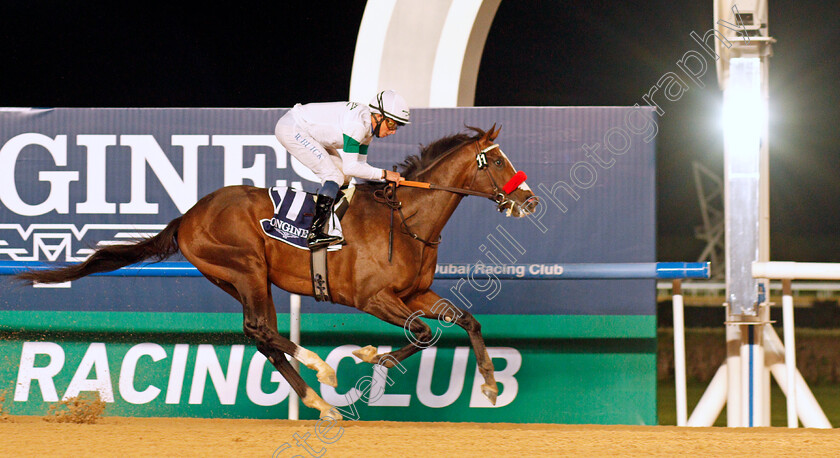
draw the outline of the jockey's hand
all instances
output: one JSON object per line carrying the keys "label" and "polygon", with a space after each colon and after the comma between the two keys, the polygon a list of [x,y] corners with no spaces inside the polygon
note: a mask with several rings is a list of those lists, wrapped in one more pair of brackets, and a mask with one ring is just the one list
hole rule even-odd
{"label": "jockey's hand", "polygon": [[395,171],[385,170],[384,171],[384,179],[389,182],[395,182],[398,186],[400,181],[404,181],[404,178],[401,177],[399,173]]}

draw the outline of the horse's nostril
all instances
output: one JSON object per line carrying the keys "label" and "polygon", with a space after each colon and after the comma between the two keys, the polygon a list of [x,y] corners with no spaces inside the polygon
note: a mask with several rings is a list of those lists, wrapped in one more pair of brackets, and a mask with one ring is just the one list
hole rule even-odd
{"label": "horse's nostril", "polygon": [[539,202],[540,201],[538,196],[534,195],[526,200],[522,205],[523,209],[530,213],[534,211]]}

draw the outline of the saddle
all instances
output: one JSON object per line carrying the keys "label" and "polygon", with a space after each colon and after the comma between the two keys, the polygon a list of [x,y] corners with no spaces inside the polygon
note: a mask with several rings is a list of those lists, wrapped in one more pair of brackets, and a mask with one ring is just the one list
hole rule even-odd
{"label": "saddle", "polygon": [[[270,219],[259,220],[264,232],[270,237],[300,249],[310,251],[311,273],[315,301],[330,301],[326,251],[335,251],[341,249],[342,245],[334,245],[314,250],[309,250],[307,243],[307,238],[314,214],[316,195],[287,187],[273,187],[268,190],[274,209],[274,216]],[[341,234],[340,220],[348,208],[353,195],[354,187],[350,187],[341,193],[334,207],[333,215],[328,224],[328,233],[337,235]]]}
{"label": "saddle", "polygon": [[[314,210],[316,195],[288,187],[273,187],[268,190],[274,209],[274,214],[272,218],[259,220],[266,235],[303,250],[309,250],[306,239],[314,216]],[[328,233],[337,235],[341,233],[340,221],[347,209],[355,188],[351,187],[344,191],[336,201],[333,211],[333,215],[328,224]],[[333,251],[341,249],[341,245],[331,245],[328,250]]]}

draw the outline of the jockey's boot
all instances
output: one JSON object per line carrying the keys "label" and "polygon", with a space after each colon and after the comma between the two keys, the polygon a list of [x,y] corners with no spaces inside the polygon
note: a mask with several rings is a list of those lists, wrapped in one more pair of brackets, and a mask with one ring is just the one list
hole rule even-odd
{"label": "jockey's boot", "polygon": [[332,208],[334,201],[331,197],[318,194],[315,207],[315,214],[307,238],[308,248],[315,249],[331,245],[336,243],[340,243],[344,241],[343,237],[330,235],[326,233],[325,229],[329,227],[327,225],[332,213]]}

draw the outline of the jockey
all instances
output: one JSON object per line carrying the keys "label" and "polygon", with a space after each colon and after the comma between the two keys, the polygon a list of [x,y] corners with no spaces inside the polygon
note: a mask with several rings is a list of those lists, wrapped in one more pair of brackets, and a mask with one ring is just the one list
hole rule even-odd
{"label": "jockey", "polygon": [[315,213],[307,240],[311,249],[344,242],[343,237],[330,235],[325,232],[325,227],[331,216],[334,202],[341,186],[352,177],[368,180],[383,180],[397,182],[401,180],[399,173],[374,167],[367,163],[367,149],[373,137],[383,138],[395,133],[398,128],[410,123],[410,111],[404,99],[392,89],[378,93],[367,106],[353,102],[337,102],[297,104],[278,121],[275,130],[276,137],[291,155],[315,173],[322,185],[317,196]]}

